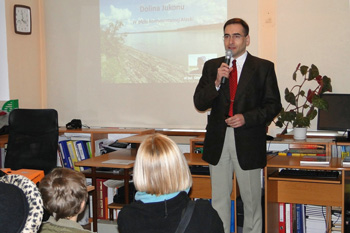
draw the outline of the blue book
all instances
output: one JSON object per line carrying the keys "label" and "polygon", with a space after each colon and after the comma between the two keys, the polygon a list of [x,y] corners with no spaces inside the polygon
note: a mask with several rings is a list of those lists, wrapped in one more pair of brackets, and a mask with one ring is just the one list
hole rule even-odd
{"label": "blue book", "polygon": [[[79,140],[81,141],[77,141],[76,143],[80,153],[81,159],[82,160],[88,159],[90,158],[88,150],[86,146],[86,145],[85,141]],[[83,170],[90,169],[87,167],[83,167]]]}
{"label": "blue book", "polygon": [[234,200],[231,200],[231,219],[230,228],[230,232],[235,232],[235,205]]}
{"label": "blue book", "polygon": [[83,160],[90,158],[88,150],[84,141],[78,141],[76,142],[79,149],[79,151],[82,157],[80,158]]}
{"label": "blue book", "polygon": [[303,213],[304,209],[303,204],[295,204],[296,206],[296,220],[297,226],[296,233],[305,233],[304,230],[304,217],[305,215]]}
{"label": "blue book", "polygon": [[62,158],[63,164],[64,167],[68,168],[73,169],[73,166],[70,159],[70,156],[67,144],[67,140],[61,140],[63,141],[59,141],[59,144]]}

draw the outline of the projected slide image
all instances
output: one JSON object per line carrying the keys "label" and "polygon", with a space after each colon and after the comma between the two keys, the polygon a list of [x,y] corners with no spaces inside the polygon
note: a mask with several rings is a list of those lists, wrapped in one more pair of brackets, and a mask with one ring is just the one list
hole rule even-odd
{"label": "projected slide image", "polygon": [[222,38],[222,27],[227,17],[227,0],[221,0],[186,1],[180,0],[167,1],[155,0],[151,1],[129,0],[100,0],[101,53],[102,81],[108,83],[176,83],[197,82],[201,75],[201,69],[205,61],[215,57],[224,56],[224,48]]}

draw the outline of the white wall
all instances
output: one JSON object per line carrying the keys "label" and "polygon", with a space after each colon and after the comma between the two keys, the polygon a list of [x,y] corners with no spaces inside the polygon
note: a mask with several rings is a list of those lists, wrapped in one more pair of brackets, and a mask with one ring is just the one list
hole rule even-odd
{"label": "white wall", "polygon": [[[333,93],[350,93],[350,87],[349,83],[350,73],[350,48],[349,44],[350,36],[350,0],[310,0],[306,1],[302,0],[284,0],[282,1],[277,1],[276,12],[277,12],[276,21],[277,52],[276,69],[281,94],[283,100],[282,105],[287,106],[283,97],[285,88],[292,87],[295,83],[292,79],[292,75],[299,62],[309,66],[314,63],[319,69],[321,75],[326,75],[332,79]],[[316,129],[318,120],[314,119],[311,123],[310,129]]]}
{"label": "white wall", "polygon": [[[7,51],[6,28],[5,5],[5,0],[0,0],[0,100],[9,100],[9,91],[8,72]],[[1,105],[0,108],[2,107]]]}

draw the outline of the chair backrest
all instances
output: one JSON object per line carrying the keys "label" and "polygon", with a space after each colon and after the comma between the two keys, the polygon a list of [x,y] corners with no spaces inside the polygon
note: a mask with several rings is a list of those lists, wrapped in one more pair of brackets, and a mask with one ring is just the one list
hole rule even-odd
{"label": "chair backrest", "polygon": [[5,167],[15,170],[24,168],[31,169],[44,170],[45,174],[49,173],[52,169],[56,167],[57,163],[58,133],[58,115],[56,110],[52,109],[15,109],[10,112],[9,119],[9,136],[7,150],[5,158]]}
{"label": "chair backrest", "polygon": [[43,207],[43,202],[38,188],[32,181],[25,177],[20,175],[15,174],[13,175],[5,175],[0,178],[0,231],[8,233],[30,233],[37,232],[42,222],[44,210]]}

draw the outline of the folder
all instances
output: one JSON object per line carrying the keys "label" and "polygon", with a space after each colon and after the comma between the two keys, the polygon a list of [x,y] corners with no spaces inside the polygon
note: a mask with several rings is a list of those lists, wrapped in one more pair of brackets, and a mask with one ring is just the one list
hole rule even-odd
{"label": "folder", "polygon": [[2,168],[1,170],[7,174],[9,175],[12,174],[16,174],[24,176],[31,180],[35,183],[37,183],[41,181],[43,179],[44,175],[44,171],[42,170],[26,169],[12,170],[8,168]]}

